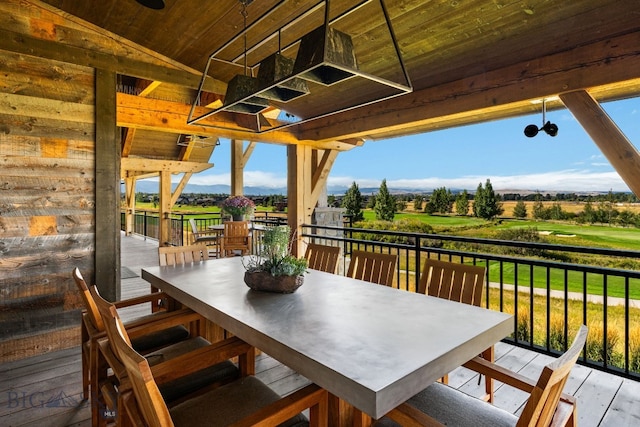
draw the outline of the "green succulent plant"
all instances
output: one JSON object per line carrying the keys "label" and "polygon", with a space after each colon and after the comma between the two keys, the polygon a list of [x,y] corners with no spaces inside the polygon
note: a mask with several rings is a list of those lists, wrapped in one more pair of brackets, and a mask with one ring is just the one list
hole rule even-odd
{"label": "green succulent plant", "polygon": [[308,265],[307,260],[303,258],[297,258],[290,254],[290,227],[285,225],[270,227],[264,231],[262,239],[262,252],[260,256],[250,256],[246,262],[243,258],[243,265],[248,272],[256,272],[265,271],[270,273],[274,276],[296,276],[301,275],[306,272]]}

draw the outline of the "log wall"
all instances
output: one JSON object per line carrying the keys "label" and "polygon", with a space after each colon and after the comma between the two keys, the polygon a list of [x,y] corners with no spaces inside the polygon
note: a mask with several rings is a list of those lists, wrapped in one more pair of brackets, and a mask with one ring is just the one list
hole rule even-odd
{"label": "log wall", "polygon": [[78,266],[86,278],[94,277],[95,203],[95,70],[91,68],[0,50],[0,363],[78,345],[81,301],[70,274],[74,266]]}

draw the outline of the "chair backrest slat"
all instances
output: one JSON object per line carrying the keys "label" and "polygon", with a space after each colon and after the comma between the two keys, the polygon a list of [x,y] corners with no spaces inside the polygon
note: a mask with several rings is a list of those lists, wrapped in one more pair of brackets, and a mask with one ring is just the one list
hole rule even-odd
{"label": "chair backrest slat", "polygon": [[423,268],[420,279],[418,290],[419,293],[465,303],[473,305],[480,306],[485,279],[486,269],[485,267],[455,263],[431,259],[427,259]]}
{"label": "chair backrest slat", "polygon": [[346,275],[349,277],[387,286],[393,286],[393,282],[397,260],[397,255],[393,254],[376,253],[356,250],[352,251],[348,270]]}
{"label": "chair backrest slat", "polygon": [[309,243],[305,252],[305,258],[308,262],[309,268],[336,274],[340,252],[340,246],[332,246]]}
{"label": "chair backrest slat", "polygon": [[230,243],[232,242],[236,243],[238,242],[242,243],[248,237],[249,233],[249,227],[247,221],[228,221],[224,223],[224,237],[225,241]]}
{"label": "chair backrest slat", "polygon": [[186,264],[210,259],[207,246],[204,244],[194,244],[196,245],[184,246],[175,246],[159,247],[158,250],[160,266],[166,266]]}

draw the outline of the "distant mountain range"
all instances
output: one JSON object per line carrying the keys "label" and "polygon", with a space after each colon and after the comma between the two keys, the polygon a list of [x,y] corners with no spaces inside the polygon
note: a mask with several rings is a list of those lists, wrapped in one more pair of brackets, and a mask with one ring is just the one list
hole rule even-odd
{"label": "distant mountain range", "polygon": [[[182,193],[214,194],[230,194],[230,185],[207,185],[187,184]],[[244,187],[244,193],[251,196],[286,195],[288,190],[284,187],[279,188],[263,187],[249,187]],[[158,193],[158,182],[150,181],[141,180],[136,183],[136,192],[149,193]],[[395,194],[404,194],[411,193],[416,194],[429,193],[433,190],[402,188],[395,188],[389,187],[389,192]],[[600,192],[579,192],[567,190],[568,191],[549,191],[539,190],[540,193],[554,195],[558,193],[565,193],[588,194],[594,195],[599,194],[606,194],[606,191]],[[496,190],[496,193],[501,194],[511,193],[525,195],[537,192],[537,190],[509,189],[507,190]],[[329,186],[327,190],[328,194],[339,195],[343,195],[348,190],[348,186]],[[362,195],[370,195],[378,193],[380,187],[360,187],[359,189]],[[455,193],[462,191],[462,189],[448,189]],[[173,189],[178,185],[174,183]],[[469,193],[474,193],[474,191],[469,191]]]}

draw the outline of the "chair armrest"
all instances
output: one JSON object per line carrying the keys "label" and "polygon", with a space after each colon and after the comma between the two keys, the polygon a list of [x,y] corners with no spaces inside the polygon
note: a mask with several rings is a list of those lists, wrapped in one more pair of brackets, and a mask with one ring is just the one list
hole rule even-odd
{"label": "chair armrest", "polygon": [[154,332],[169,328],[169,327],[188,324],[195,321],[203,321],[203,317],[189,309],[183,309],[172,311],[152,314],[125,324],[126,329],[128,334],[131,339]]}
{"label": "chair armrest", "polygon": [[[488,378],[492,378],[530,394],[536,385],[536,382],[527,377],[488,361],[480,357],[476,357],[463,364],[463,366],[474,371],[487,376]],[[564,393],[560,396],[562,400],[575,406],[576,402],[574,397]]]}
{"label": "chair armrest", "polygon": [[163,292],[156,292],[142,296],[119,301],[115,302],[114,304],[116,308],[120,308],[127,307],[144,303],[156,301],[156,300],[166,298],[171,298]]}
{"label": "chair armrest", "polygon": [[236,337],[232,337],[192,351],[188,353],[158,364],[151,367],[155,381],[159,384],[167,382],[232,358],[255,350],[254,347]]}
{"label": "chair armrest", "polygon": [[328,395],[327,391],[314,384],[311,384],[287,396],[286,396],[246,417],[232,425],[233,427],[256,426],[262,426],[266,427],[280,424],[308,408],[310,408],[310,425],[327,425],[328,417]]}
{"label": "chair armrest", "polygon": [[530,394],[535,386],[534,381],[522,375],[485,360],[480,357],[476,357],[463,364],[463,366],[491,378],[495,379]]}

